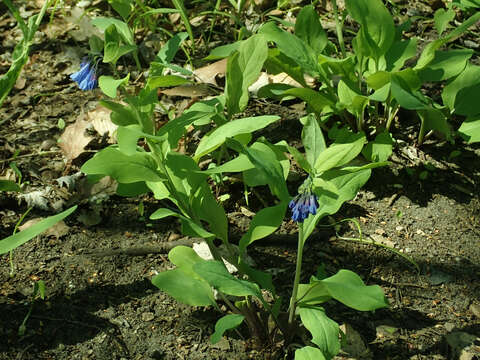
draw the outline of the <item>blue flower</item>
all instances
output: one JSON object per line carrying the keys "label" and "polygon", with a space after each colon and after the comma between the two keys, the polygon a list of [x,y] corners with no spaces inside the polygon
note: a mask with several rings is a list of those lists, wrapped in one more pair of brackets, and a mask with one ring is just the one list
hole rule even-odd
{"label": "blue flower", "polygon": [[96,72],[97,68],[96,63],[94,66],[89,60],[82,60],[81,67],[79,71],[74,73],[69,77],[76,82],[81,90],[90,90],[96,88],[98,84]]}
{"label": "blue flower", "polygon": [[294,197],[289,203],[289,207],[292,211],[292,220],[299,222],[303,222],[310,214],[315,215],[319,206],[318,202],[317,197],[311,190],[311,181],[306,182],[299,189],[299,194]]}

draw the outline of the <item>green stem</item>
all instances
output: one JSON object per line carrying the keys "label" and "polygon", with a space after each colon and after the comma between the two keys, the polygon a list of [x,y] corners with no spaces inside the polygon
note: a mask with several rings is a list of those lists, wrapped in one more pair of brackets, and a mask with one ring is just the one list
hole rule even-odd
{"label": "green stem", "polygon": [[392,122],[394,119],[400,108],[397,104],[394,108],[390,108],[390,113],[388,119],[387,118],[386,129],[388,131],[390,131],[390,129]]}
{"label": "green stem", "polygon": [[338,10],[336,0],[332,0],[332,7],[333,7],[336,26],[336,31],[338,40],[342,54],[342,57],[345,58],[346,56],[346,51],[343,36],[343,21],[340,22],[339,19],[338,14]]}
{"label": "green stem", "polygon": [[423,118],[421,118],[421,124],[418,137],[418,144],[419,146],[423,144],[424,137],[425,133],[425,122]]}
{"label": "green stem", "polygon": [[290,301],[289,314],[288,322],[289,326],[293,323],[294,318],[297,299],[298,289],[299,284],[300,280],[302,261],[304,241],[303,238],[303,223],[298,224],[299,229],[298,236],[298,243],[297,256],[296,265],[295,276],[292,294]]}

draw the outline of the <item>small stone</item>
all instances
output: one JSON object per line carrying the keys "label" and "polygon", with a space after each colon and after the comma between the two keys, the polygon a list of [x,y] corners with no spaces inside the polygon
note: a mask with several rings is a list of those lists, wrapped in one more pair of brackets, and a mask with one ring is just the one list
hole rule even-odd
{"label": "small stone", "polygon": [[345,342],[342,348],[346,353],[355,358],[361,358],[369,351],[365,344],[361,336],[350,324],[344,324],[339,327],[345,335]]}
{"label": "small stone", "polygon": [[455,328],[455,324],[451,322],[448,322],[444,324],[445,329],[449,332],[450,332]]}
{"label": "small stone", "polygon": [[404,230],[404,227],[402,226],[398,226],[395,228],[397,232],[398,230],[399,232]]}
{"label": "small stone", "polygon": [[377,338],[381,338],[390,337],[395,334],[398,330],[398,328],[392,326],[384,325],[380,325],[376,327],[376,334]]}
{"label": "small stone", "polygon": [[472,303],[469,308],[470,311],[478,318],[480,318],[480,305],[476,303]]}
{"label": "small stone", "polygon": [[211,345],[211,347],[224,351],[230,350],[230,346],[229,342],[226,338],[222,337],[216,344]]}
{"label": "small stone", "polygon": [[152,321],[154,318],[154,314],[151,312],[144,312],[146,313],[142,313],[141,317],[143,321]]}

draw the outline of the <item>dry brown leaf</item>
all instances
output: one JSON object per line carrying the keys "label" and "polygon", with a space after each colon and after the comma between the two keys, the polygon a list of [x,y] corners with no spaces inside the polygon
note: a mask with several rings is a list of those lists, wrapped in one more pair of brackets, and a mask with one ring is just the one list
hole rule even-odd
{"label": "dry brown leaf", "polygon": [[[70,228],[66,225],[64,221],[63,220],[58,222],[43,232],[44,235],[49,236],[55,236],[56,238],[60,238],[68,233]],[[22,225],[17,228],[21,231],[25,230],[34,225],[44,219],[42,218],[36,218],[27,221]]]}
{"label": "dry brown leaf", "polygon": [[295,80],[286,73],[283,72],[275,75],[270,75],[269,78],[271,83],[280,83],[290,85],[296,87],[302,87],[302,85]]}
{"label": "dry brown leaf", "polygon": [[192,26],[197,27],[203,24],[206,17],[206,15],[201,15],[194,17],[189,21]]}
{"label": "dry brown leaf", "polygon": [[85,119],[86,115],[82,114],[77,118],[75,123],[70,125],[66,127],[64,132],[61,136],[59,140],[59,145],[64,153],[67,160],[72,160],[76,158],[83,153],[85,148],[93,138],[92,136],[86,134],[85,130],[86,130],[90,123]]}
{"label": "dry brown leaf", "polygon": [[194,74],[201,82],[218,86],[216,79],[217,76],[225,76],[226,69],[227,63],[227,58],[220,60],[208,65],[195,70]]}
{"label": "dry brown leaf", "polygon": [[81,199],[90,199],[93,197],[98,197],[107,196],[115,194],[118,186],[117,182],[112,178],[108,176],[105,176],[97,182],[93,184],[90,183],[86,177],[79,180],[76,185],[78,193]]}
{"label": "dry brown leaf", "polygon": [[256,95],[257,94],[259,89],[271,83],[269,79],[269,75],[267,73],[263,72],[261,72],[259,77],[258,78],[253,84],[248,87],[248,91]]}
{"label": "dry brown leaf", "polygon": [[87,119],[90,120],[93,127],[99,134],[99,135],[103,136],[107,134],[109,139],[109,143],[115,143],[116,141],[115,133],[118,127],[117,125],[113,124],[110,118],[111,110],[101,106],[99,106],[93,110],[92,110],[87,113]]}
{"label": "dry brown leaf", "polygon": [[203,84],[192,84],[190,85],[182,85],[172,88],[159,91],[159,92],[168,96],[172,96],[189,97],[193,98],[196,97],[202,97],[206,96],[213,95],[213,91],[209,89],[207,85]]}

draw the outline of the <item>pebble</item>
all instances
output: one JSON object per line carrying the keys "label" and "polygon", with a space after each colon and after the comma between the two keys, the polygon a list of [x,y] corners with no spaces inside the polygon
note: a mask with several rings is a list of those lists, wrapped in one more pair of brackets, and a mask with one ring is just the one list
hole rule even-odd
{"label": "pebble", "polygon": [[144,312],[146,313],[142,313],[141,317],[143,321],[152,321],[154,318],[154,314],[151,312]]}
{"label": "pebble", "polygon": [[455,328],[455,324],[451,322],[446,322],[444,325],[445,329],[449,332],[450,332]]}
{"label": "pebble", "polygon": [[480,305],[475,303],[472,303],[469,308],[470,311],[478,318],[480,318]]}

